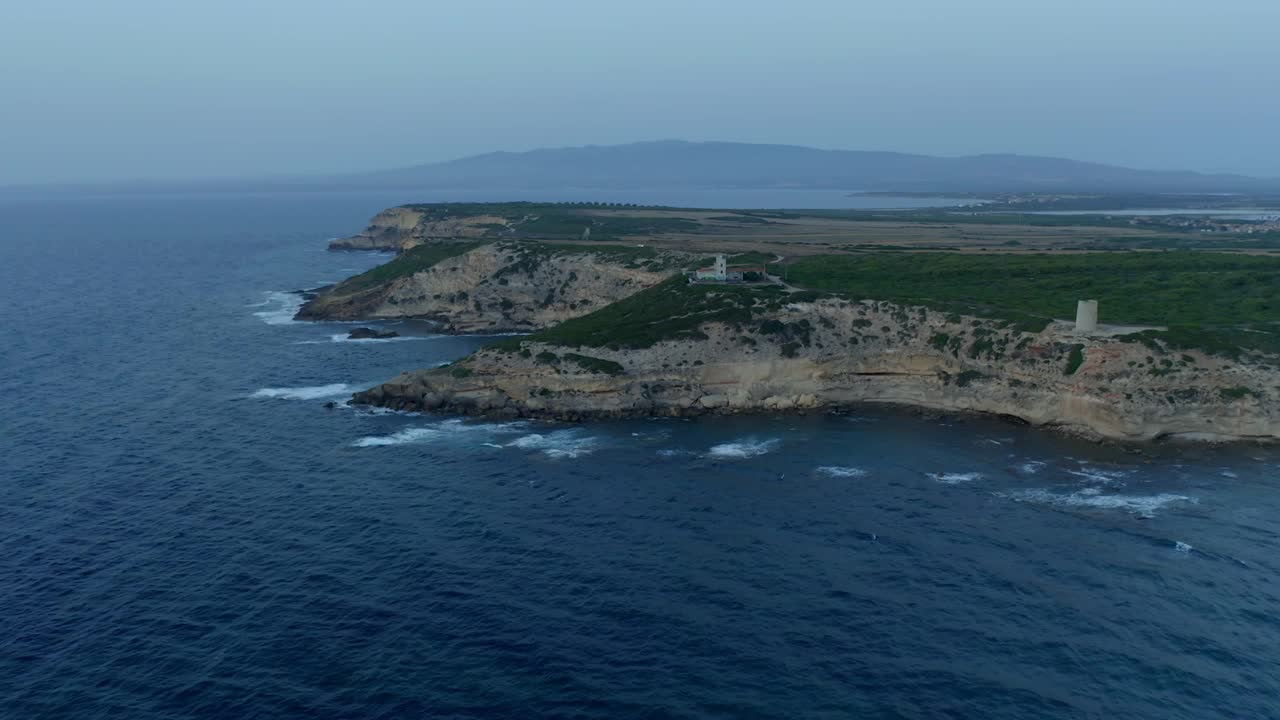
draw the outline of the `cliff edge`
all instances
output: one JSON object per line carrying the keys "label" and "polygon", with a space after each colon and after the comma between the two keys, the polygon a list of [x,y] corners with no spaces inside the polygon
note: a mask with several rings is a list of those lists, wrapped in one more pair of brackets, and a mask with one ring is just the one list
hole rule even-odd
{"label": "cliff edge", "polygon": [[355,396],[353,402],[400,409],[574,420],[632,416],[676,416],[843,408],[865,403],[892,403],[939,410],[989,413],[1100,438],[1140,441],[1172,436],[1217,440],[1280,439],[1280,407],[1273,358],[1226,358],[1198,350],[1177,349],[1150,335],[1078,336],[1066,322],[1028,329],[1013,321],[962,315],[885,301],[855,300],[779,288],[755,289],[692,285],[677,277],[613,305],[534,335],[492,345],[448,367],[407,373]]}
{"label": "cliff edge", "polygon": [[456,242],[415,246],[388,263],[327,289],[305,303],[296,317],[303,320],[354,320],[400,318],[422,318],[436,321],[446,332],[515,332],[541,329],[587,313],[655,285],[677,272],[693,258],[683,253],[614,245],[579,245],[510,241],[483,243]]}

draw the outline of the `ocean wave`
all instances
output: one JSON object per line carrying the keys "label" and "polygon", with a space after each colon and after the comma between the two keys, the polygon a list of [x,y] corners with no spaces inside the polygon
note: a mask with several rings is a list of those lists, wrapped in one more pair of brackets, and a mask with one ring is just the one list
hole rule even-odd
{"label": "ocean wave", "polygon": [[1066,473],[1082,478],[1085,482],[1111,486],[1121,486],[1125,484],[1124,479],[1132,474],[1133,470],[1107,470],[1086,465],[1082,465],[1079,470],[1067,470]]}
{"label": "ocean wave", "polygon": [[552,431],[545,434],[535,433],[523,436],[507,444],[507,447],[532,451],[539,451],[549,458],[576,458],[590,454],[598,449],[602,443],[602,438],[595,436],[583,436],[578,429]]}
{"label": "ocean wave", "polygon": [[279,291],[270,291],[265,293],[266,299],[259,305],[254,306],[268,308],[252,314],[270,325],[283,325],[296,323],[294,318],[301,307],[304,301],[301,295],[295,293]]}
{"label": "ocean wave", "polygon": [[392,338],[350,338],[347,333],[331,334],[328,339],[320,340],[310,340],[298,341],[292,344],[304,345],[311,344],[346,343],[380,343],[402,341],[415,341],[451,337],[446,335],[400,336]]}
{"label": "ocean wave", "polygon": [[976,472],[966,472],[962,473],[954,472],[942,472],[940,473],[926,473],[926,476],[940,483],[951,485],[961,484],[975,481],[984,478],[983,474]]}
{"label": "ocean wave", "polygon": [[358,388],[344,383],[336,383],[327,385],[291,388],[262,388],[251,394],[251,398],[265,398],[295,400],[310,400],[332,398],[352,394]]}
{"label": "ocean wave", "polygon": [[1105,494],[1097,488],[1087,488],[1079,491],[1068,493],[1053,492],[1045,489],[1032,489],[1013,492],[1004,495],[1012,500],[1061,507],[1106,510],[1121,510],[1143,518],[1153,518],[1157,511],[1169,505],[1180,503],[1195,503],[1196,499],[1189,496],[1170,493],[1162,493],[1146,496]]}
{"label": "ocean wave", "polygon": [[781,440],[776,438],[761,440],[753,438],[747,438],[733,442],[720,444],[710,448],[707,454],[709,457],[725,459],[743,459],[755,457],[771,452],[781,445]]}
{"label": "ocean wave", "polygon": [[863,477],[868,474],[866,470],[855,467],[831,466],[821,466],[816,469],[816,472],[834,477],[846,478]]}
{"label": "ocean wave", "polygon": [[1175,541],[1175,550],[1182,553],[1190,553],[1194,549],[1193,546],[1189,544],[1182,541]]}
{"label": "ocean wave", "polygon": [[497,434],[513,432],[519,432],[526,424],[518,422],[506,423],[484,423],[468,422],[461,419],[450,419],[428,425],[408,428],[389,435],[367,436],[356,440],[352,445],[360,448],[392,446],[432,442],[469,433]]}
{"label": "ocean wave", "polygon": [[1016,466],[1016,470],[1020,473],[1028,475],[1032,475],[1036,474],[1048,464],[1043,461],[1035,461],[1033,460],[1024,462]]}

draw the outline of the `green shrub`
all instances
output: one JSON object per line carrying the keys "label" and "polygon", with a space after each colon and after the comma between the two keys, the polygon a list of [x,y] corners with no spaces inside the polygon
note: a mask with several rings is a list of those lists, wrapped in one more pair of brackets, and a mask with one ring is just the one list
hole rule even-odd
{"label": "green shrub", "polygon": [[618,375],[623,373],[624,369],[622,365],[614,361],[573,353],[567,353],[562,357],[566,360],[574,362],[581,367],[589,372],[606,374],[611,375]]}
{"label": "green shrub", "polygon": [[1244,387],[1234,387],[1230,388],[1224,388],[1220,390],[1220,396],[1225,400],[1232,401],[1241,399],[1247,396],[1259,397],[1259,394],[1254,390]]}

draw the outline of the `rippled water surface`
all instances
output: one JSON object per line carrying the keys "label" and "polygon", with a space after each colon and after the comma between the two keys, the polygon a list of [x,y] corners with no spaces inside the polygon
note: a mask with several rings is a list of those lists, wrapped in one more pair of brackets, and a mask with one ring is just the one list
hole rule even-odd
{"label": "rippled water surface", "polygon": [[394,342],[346,342],[344,325],[292,323],[293,290],[339,279],[383,260],[373,255],[324,253],[324,239],[356,230],[378,209],[413,197],[284,195],[67,199],[0,203],[0,294],[5,322],[0,354],[0,716],[7,718],[825,717],[1187,718],[1280,716],[1280,500],[1274,448],[1165,447],[1138,454],[981,419],[866,412],[851,415],[563,425],[412,416],[323,407],[400,370],[448,362],[487,340],[438,336],[421,323],[386,323],[406,336]]}

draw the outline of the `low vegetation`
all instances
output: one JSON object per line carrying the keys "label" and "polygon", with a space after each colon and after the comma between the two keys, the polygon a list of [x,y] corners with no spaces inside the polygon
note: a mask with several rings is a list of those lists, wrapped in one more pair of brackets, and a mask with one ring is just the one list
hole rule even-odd
{"label": "low vegetation", "polygon": [[350,293],[368,289],[398,278],[408,276],[426,270],[442,261],[465,253],[477,247],[479,243],[442,243],[414,247],[390,261],[344,281],[334,288],[337,293]]}
{"label": "low vegetation", "polygon": [[[742,326],[750,324],[756,315],[780,308],[785,302],[796,299],[777,286],[751,287],[689,284],[684,277],[678,276],[594,312],[565,322],[529,336],[501,341],[492,347],[514,351],[526,340],[568,347],[606,347],[612,349],[647,348],[662,340],[703,337],[698,328],[706,322],[722,322]],[[800,299],[812,299],[811,293]]]}
{"label": "low vegetation", "polygon": [[[644,236],[683,231],[695,231],[701,226],[698,222],[683,218],[666,216],[656,213],[669,208],[639,206],[619,203],[550,203],[512,202],[508,203],[462,203],[418,204],[406,206],[426,214],[428,221],[483,215],[502,217],[507,224],[490,228],[493,237],[556,240],[575,240],[582,237],[585,230],[590,229],[589,240],[614,240],[629,236]],[[654,211],[654,215],[645,215],[644,211]],[[604,210],[625,212],[600,213]]]}
{"label": "low vegetation", "polygon": [[1180,349],[1196,348],[1223,355],[1238,355],[1242,349],[1280,352],[1280,341],[1275,334],[1280,325],[1280,258],[1200,252],[1172,252],[1164,253],[1116,253],[1003,255],[895,253],[800,258],[790,265],[788,275],[792,283],[856,299],[875,298],[1013,320],[1021,329],[1035,330],[1051,318],[1073,319],[1077,299],[1099,299],[1102,318],[1106,323],[1168,326],[1168,330],[1146,332],[1146,337]]}

